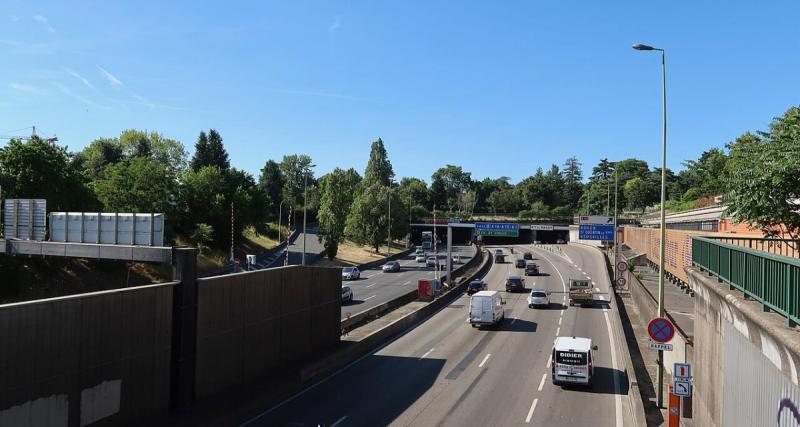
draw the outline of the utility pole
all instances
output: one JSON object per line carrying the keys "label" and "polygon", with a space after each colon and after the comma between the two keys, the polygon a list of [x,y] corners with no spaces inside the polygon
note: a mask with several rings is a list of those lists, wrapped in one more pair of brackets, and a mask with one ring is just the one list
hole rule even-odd
{"label": "utility pole", "polygon": [[388,193],[388,216],[387,239],[387,255],[391,255],[391,193],[392,189],[390,184]]}
{"label": "utility pole", "polygon": [[[234,243],[234,202],[231,202],[231,236],[230,257],[230,261],[232,264],[235,262]],[[234,263],[234,272],[236,271],[236,267]]]}
{"label": "utility pole", "polygon": [[614,268],[615,274],[612,283],[612,287],[615,287],[615,285],[618,273],[617,267],[618,251],[618,241],[617,237],[618,223],[617,215],[618,217],[618,177],[616,164],[614,168],[615,192],[614,217],[614,239],[613,243],[614,249]]}
{"label": "utility pole", "polygon": [[610,207],[610,182],[611,181],[607,180],[607,205],[605,213],[606,217],[607,216],[609,215]]}

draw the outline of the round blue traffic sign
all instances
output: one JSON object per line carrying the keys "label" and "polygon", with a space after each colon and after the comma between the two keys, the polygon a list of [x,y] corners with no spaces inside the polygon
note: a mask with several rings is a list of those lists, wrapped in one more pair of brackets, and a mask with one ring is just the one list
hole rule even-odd
{"label": "round blue traffic sign", "polygon": [[648,325],[648,332],[651,339],[656,342],[661,343],[668,343],[674,336],[675,328],[668,318],[658,317],[650,321]]}

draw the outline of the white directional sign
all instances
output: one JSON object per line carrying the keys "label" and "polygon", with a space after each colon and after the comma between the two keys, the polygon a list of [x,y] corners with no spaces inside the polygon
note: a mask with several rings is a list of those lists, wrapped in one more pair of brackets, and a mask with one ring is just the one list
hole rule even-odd
{"label": "white directional sign", "polygon": [[692,387],[691,382],[682,380],[675,379],[673,382],[673,392],[676,396],[687,397],[691,396],[692,392]]}
{"label": "white directional sign", "polygon": [[593,224],[598,225],[613,224],[613,217],[609,216],[603,216],[593,215],[591,216],[580,216],[580,224]]}
{"label": "white directional sign", "polygon": [[673,346],[672,344],[668,344],[658,343],[651,341],[648,342],[648,347],[651,349],[655,350],[668,351],[673,351]]}
{"label": "white directional sign", "polygon": [[677,379],[685,380],[689,380],[691,377],[691,365],[687,363],[683,363],[675,362],[673,366],[673,377]]}
{"label": "white directional sign", "polygon": [[555,230],[553,225],[545,224],[534,224],[530,225],[530,230],[547,231],[551,231]]}

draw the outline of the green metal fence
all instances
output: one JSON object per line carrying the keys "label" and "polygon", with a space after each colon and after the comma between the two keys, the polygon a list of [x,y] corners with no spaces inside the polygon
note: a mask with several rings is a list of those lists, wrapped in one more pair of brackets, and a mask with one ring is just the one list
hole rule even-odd
{"label": "green metal fence", "polygon": [[800,260],[793,258],[742,247],[721,242],[717,239],[702,237],[692,237],[692,264],[713,274],[730,286],[731,290],[738,290],[761,303],[765,311],[775,311],[788,319],[790,327],[800,323]]}

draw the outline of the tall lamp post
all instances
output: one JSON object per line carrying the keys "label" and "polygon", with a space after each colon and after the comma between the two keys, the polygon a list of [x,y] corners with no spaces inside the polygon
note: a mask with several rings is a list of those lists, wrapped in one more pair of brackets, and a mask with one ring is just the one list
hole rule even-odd
{"label": "tall lamp post", "polygon": [[307,179],[310,172],[310,168],[317,166],[312,164],[306,168],[304,176],[304,195],[303,218],[303,242],[302,265],[306,265],[306,236],[307,202]]}
{"label": "tall lamp post", "polygon": [[[282,233],[281,229],[282,221],[282,206],[284,202],[282,199],[279,205],[279,212],[278,233],[278,243],[280,244],[282,241]],[[288,251],[288,247],[284,249]]]}
{"label": "tall lamp post", "polygon": [[[659,284],[658,307],[658,317],[664,317],[664,293],[665,271],[665,241],[666,235],[665,212],[666,176],[667,115],[666,108],[666,78],[665,51],[664,49],[636,43],[632,46],[634,50],[645,51],[657,51],[661,52],[662,66],[662,120],[663,127],[662,132],[662,154],[661,177],[660,232],[659,263]],[[663,351],[658,350],[658,389],[657,398],[659,407],[663,407],[663,377],[664,373],[663,358]]]}

